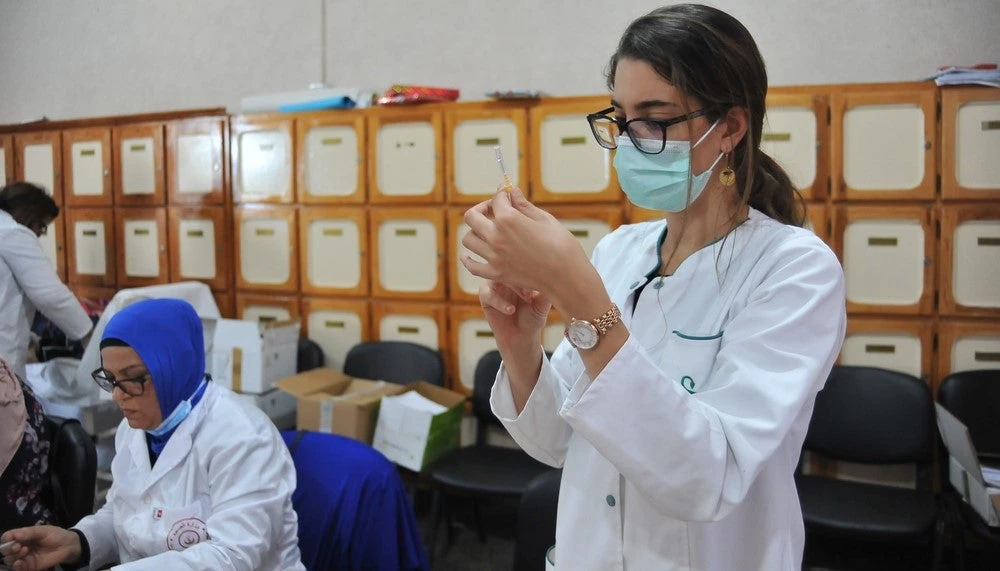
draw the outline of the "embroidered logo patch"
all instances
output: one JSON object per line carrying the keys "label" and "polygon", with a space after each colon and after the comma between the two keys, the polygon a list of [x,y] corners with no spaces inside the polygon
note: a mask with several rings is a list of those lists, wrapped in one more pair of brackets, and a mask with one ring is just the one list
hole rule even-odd
{"label": "embroidered logo patch", "polygon": [[689,376],[686,375],[681,378],[680,383],[685,390],[691,394],[694,394],[696,391],[695,385],[696,387],[695,381]]}
{"label": "embroidered logo patch", "polygon": [[206,524],[201,520],[197,518],[188,518],[176,521],[167,536],[167,549],[174,551],[182,551],[209,538]]}

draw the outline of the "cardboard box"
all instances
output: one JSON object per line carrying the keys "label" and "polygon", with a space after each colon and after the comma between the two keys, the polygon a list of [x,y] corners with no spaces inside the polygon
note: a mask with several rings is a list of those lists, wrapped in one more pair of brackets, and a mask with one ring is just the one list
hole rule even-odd
{"label": "cardboard box", "polygon": [[250,394],[263,394],[273,389],[275,381],[295,374],[300,326],[299,321],[273,322],[259,322],[225,319],[202,319],[206,340],[211,340],[206,347],[206,368],[216,382],[236,392]]}
{"label": "cardboard box", "polygon": [[281,390],[295,397],[297,401],[297,429],[339,434],[371,444],[382,396],[398,394],[406,390],[405,386],[386,382],[353,378],[327,368],[319,368],[279,380],[275,385]]}
{"label": "cardboard box", "polygon": [[954,456],[949,456],[949,479],[951,484],[965,502],[971,506],[975,512],[981,516],[988,526],[995,527],[1000,527],[1000,489],[982,485],[981,478],[976,478],[970,474]]}
{"label": "cardboard box", "polygon": [[397,464],[418,472],[427,468],[443,455],[457,447],[464,408],[465,395],[423,382],[418,382],[405,386],[405,391],[397,396],[403,396],[406,392],[413,391],[444,407],[442,412],[435,414],[423,409],[413,408],[396,398],[383,398],[374,436],[373,447]]}
{"label": "cardboard box", "polygon": [[273,389],[267,393],[259,394],[234,393],[238,399],[242,400],[264,412],[275,424],[281,430],[294,428],[294,416],[296,412],[296,398],[278,389]]}

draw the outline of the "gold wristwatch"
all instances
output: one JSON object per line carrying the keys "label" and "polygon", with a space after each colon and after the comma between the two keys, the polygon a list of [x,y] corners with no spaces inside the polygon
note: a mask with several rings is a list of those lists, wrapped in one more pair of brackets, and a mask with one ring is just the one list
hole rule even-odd
{"label": "gold wristwatch", "polygon": [[585,350],[590,350],[596,347],[601,337],[606,334],[609,330],[621,320],[621,314],[619,309],[614,303],[609,310],[599,317],[592,321],[572,319],[565,329],[564,334],[571,344],[578,349]]}

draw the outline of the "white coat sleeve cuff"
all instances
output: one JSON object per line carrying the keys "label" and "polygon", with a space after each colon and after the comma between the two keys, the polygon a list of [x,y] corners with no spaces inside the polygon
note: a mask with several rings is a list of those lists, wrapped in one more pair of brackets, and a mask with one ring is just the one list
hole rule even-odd
{"label": "white coat sleeve cuff", "polygon": [[568,425],[557,415],[565,396],[559,377],[555,373],[547,359],[544,355],[539,377],[522,411],[518,415],[514,402],[508,374],[504,366],[501,366],[492,390],[490,401],[493,412],[522,449],[536,459],[551,466],[561,467],[571,432]]}

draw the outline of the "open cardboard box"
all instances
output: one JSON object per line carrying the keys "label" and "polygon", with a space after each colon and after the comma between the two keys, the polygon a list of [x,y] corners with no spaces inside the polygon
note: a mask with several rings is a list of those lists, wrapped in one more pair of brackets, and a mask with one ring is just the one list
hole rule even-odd
{"label": "open cardboard box", "polygon": [[206,345],[206,365],[215,382],[236,392],[251,394],[264,394],[273,389],[276,380],[295,374],[300,326],[299,321],[273,322],[260,322],[226,319],[202,319]]}
{"label": "open cardboard box", "polygon": [[277,388],[295,397],[297,402],[297,429],[339,434],[371,444],[382,396],[399,394],[407,390],[405,386],[379,381],[353,378],[328,368],[320,368],[283,378],[276,383]]}
{"label": "open cardboard box", "polygon": [[389,398],[383,399],[376,426],[373,446],[396,464],[418,472],[427,468],[443,455],[457,447],[466,397],[459,393],[424,382],[417,382],[405,386],[396,396],[401,396],[404,392],[413,391],[444,407],[444,411],[432,415],[431,411],[410,408],[397,399]]}

